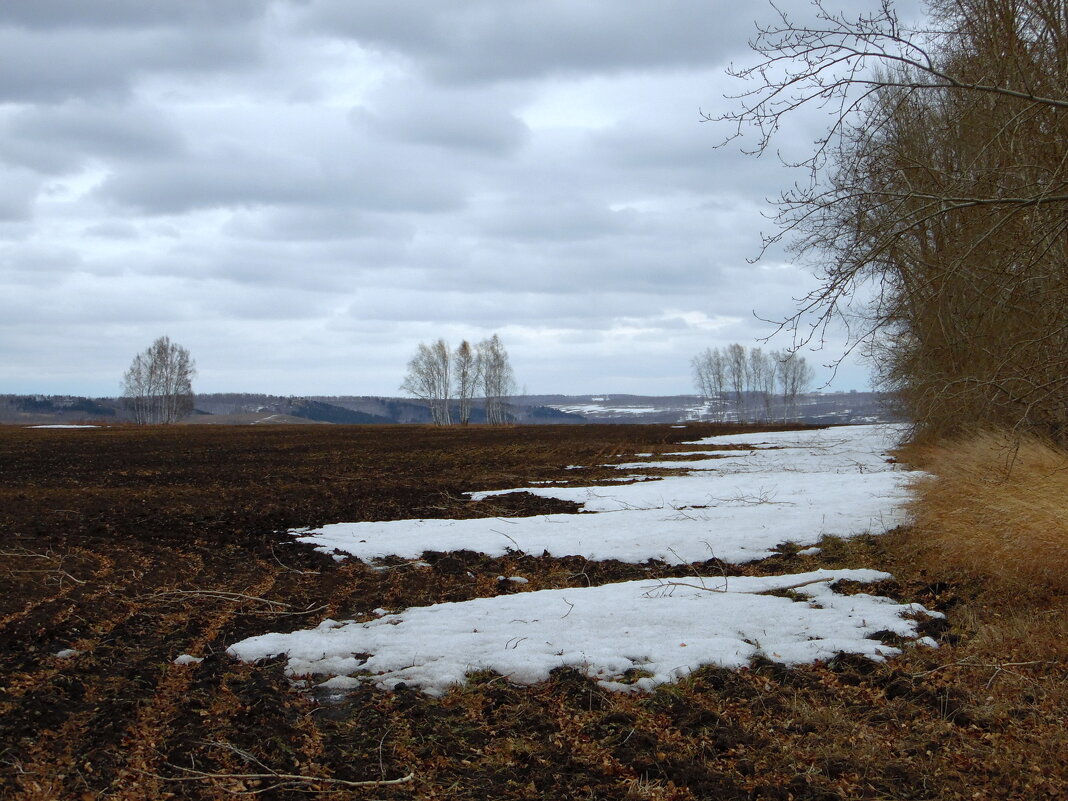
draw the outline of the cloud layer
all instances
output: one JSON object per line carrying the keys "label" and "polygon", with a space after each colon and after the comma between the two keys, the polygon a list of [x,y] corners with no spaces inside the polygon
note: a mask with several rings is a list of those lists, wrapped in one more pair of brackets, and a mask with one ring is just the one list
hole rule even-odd
{"label": "cloud layer", "polygon": [[[765,200],[791,179],[776,162],[713,147],[725,133],[700,122],[700,111],[722,108],[727,62],[745,58],[754,17],[769,10],[694,0],[638,0],[624,6],[604,0],[459,0],[430,4],[409,0],[257,0],[145,3],[132,0],[8,0],[0,15],[0,392],[114,394],[131,357],[162,333],[190,348],[201,369],[197,389],[313,394],[395,394],[415,344],[429,338],[479,339],[498,331],[509,348],[520,383],[532,392],[690,392],[689,359],[700,349],[770,335],[765,319],[783,316],[813,279],[779,255],[754,267]],[[864,387],[865,372],[849,366],[837,386]]]}

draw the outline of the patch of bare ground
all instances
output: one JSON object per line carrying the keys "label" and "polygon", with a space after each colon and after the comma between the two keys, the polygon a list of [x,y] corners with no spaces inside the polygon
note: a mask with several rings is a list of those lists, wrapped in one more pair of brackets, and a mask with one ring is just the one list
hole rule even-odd
{"label": "patch of bare ground", "polygon": [[[248,794],[269,799],[845,799],[1068,798],[1067,710],[1064,607],[1031,593],[1025,601],[973,575],[918,556],[914,533],[825,541],[818,556],[801,556],[785,543],[779,556],[753,565],[633,565],[515,554],[493,559],[474,553],[428,553],[423,564],[338,562],[292,542],[285,529],[345,520],[540,514],[570,508],[529,494],[470,504],[464,491],[619,476],[616,468],[564,469],[630,459],[635,452],[660,453],[723,427],[692,425],[498,428],[334,427],[0,430],[0,797],[15,799],[228,799]],[[883,665],[852,657],[792,670],[764,662],[738,673],[709,667],[650,695],[608,693],[575,671],[559,671],[540,685],[518,688],[499,675],[481,674],[439,700],[408,689],[392,693],[365,688],[335,699],[295,691],[278,661],[247,666],[225,656],[225,647],[245,636],[410,605],[629,579],[805,570],[821,567],[879,567],[895,574],[874,590],[948,613],[948,623],[926,623],[940,649],[913,649]],[[496,581],[499,575],[523,575],[529,585]],[[198,664],[173,664],[186,653],[204,659]]]}

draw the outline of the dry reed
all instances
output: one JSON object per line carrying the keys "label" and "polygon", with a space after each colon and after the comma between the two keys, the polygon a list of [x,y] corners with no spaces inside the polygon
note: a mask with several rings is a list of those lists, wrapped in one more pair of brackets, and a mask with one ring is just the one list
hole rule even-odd
{"label": "dry reed", "polygon": [[991,588],[1033,598],[1068,591],[1068,453],[1034,437],[988,431],[959,441],[911,447],[904,456],[932,474],[916,482],[911,511],[915,522],[907,536],[917,552],[938,574],[950,569],[989,583]]}

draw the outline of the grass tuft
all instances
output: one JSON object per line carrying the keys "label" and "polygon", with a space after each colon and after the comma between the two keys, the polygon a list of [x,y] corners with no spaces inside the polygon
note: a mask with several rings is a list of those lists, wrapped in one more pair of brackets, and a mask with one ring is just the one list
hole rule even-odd
{"label": "grass tuft", "polygon": [[919,556],[936,574],[950,570],[983,582],[999,595],[1019,600],[1049,597],[1068,591],[1068,453],[1039,439],[989,431],[967,439],[907,448],[905,458],[932,474],[916,482],[910,509],[915,521],[907,537]]}

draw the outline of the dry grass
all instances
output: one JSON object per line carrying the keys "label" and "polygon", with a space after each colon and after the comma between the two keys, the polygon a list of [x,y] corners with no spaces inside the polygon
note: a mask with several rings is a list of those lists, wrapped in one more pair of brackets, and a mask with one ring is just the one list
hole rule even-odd
{"label": "dry grass", "polygon": [[916,483],[911,509],[915,521],[909,539],[934,572],[954,571],[989,584],[998,591],[1032,599],[1068,591],[1068,454],[1036,438],[986,432],[963,440],[916,447],[906,451],[905,457],[933,475]]}

